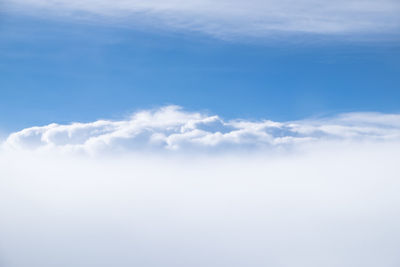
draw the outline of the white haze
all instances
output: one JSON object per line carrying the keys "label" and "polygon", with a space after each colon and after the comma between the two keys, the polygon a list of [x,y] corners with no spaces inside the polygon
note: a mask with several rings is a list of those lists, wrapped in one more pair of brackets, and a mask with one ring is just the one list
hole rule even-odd
{"label": "white haze", "polygon": [[[283,145],[271,143],[267,146],[257,138],[247,135],[246,142],[237,142],[217,152],[208,144],[187,145],[190,140],[172,148],[166,142],[155,147],[144,138],[144,147],[128,146],[126,150],[109,148],[113,145],[120,147],[125,143],[117,138],[101,149],[76,150],[66,148],[68,139],[51,139],[47,128],[35,128],[39,134],[29,139],[32,128],[13,134],[6,140],[0,153],[0,267],[64,267],[198,266],[219,267],[223,266],[342,267],[398,267],[400,263],[398,249],[400,245],[400,141],[396,131],[400,124],[396,114],[359,113],[343,115],[332,118],[274,123],[279,126],[297,125],[283,132],[303,129],[301,137],[307,138],[305,142],[291,141]],[[188,120],[209,118],[208,114],[189,112],[170,107],[169,112],[178,112],[181,124],[175,125],[176,120],[160,120],[165,122],[161,127],[156,119],[169,109],[138,112],[132,119],[147,113],[146,131],[171,132],[186,125]],[[329,133],[310,131],[310,125],[322,129],[330,129]],[[73,132],[68,126],[52,125],[53,129],[68,129]],[[115,133],[110,120],[107,125],[111,133]],[[130,119],[115,123],[124,125]],[[72,135],[71,146],[77,139]],[[50,145],[41,139],[55,142]],[[275,130],[269,140],[274,140]],[[210,134],[217,130],[207,129]],[[336,135],[332,139],[332,128]],[[241,121],[242,125],[250,122]]]}
{"label": "white haze", "polygon": [[104,23],[125,25],[133,27],[144,28],[152,27],[176,30],[201,32],[223,38],[236,38],[253,36],[270,38],[277,35],[309,34],[328,35],[348,35],[354,38],[358,35],[397,34],[400,28],[400,20],[398,15],[400,11],[399,0],[338,0],[334,1],[306,0],[252,0],[248,1],[236,0],[192,0],[188,1],[174,0],[150,0],[144,1],[132,0],[6,0],[2,2],[5,10],[25,14],[30,14],[38,17],[51,18],[57,17],[69,20],[81,20],[93,23]]}

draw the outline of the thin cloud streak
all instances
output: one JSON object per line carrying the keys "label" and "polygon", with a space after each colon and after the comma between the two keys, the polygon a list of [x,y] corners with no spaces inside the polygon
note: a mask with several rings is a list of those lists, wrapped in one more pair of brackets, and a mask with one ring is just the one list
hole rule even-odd
{"label": "thin cloud streak", "polygon": [[153,27],[177,30],[201,32],[222,38],[234,38],[242,36],[269,37],[277,35],[294,34],[344,35],[396,34],[400,29],[400,20],[398,14],[400,10],[399,1],[391,0],[376,1],[370,0],[365,1],[357,0],[322,1],[310,0],[291,1],[273,0],[263,1],[259,0],[245,1],[233,0],[197,0],[187,1],[169,0],[165,1],[153,0],[148,1],[126,0],[88,0],[84,1],[70,0],[47,1],[43,0],[10,0],[4,1],[9,10],[28,13],[43,17],[57,16],[72,19],[81,19],[100,22],[119,23],[139,27]]}

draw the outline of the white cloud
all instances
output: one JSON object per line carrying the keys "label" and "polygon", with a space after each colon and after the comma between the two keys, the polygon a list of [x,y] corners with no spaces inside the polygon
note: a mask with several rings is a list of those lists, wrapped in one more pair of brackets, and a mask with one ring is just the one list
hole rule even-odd
{"label": "white cloud", "polygon": [[[354,113],[327,118],[287,122],[231,120],[226,122],[218,116],[185,111],[175,106],[168,106],[155,110],[141,111],[124,120],[116,121],[103,120],[90,123],[56,124],[25,129],[10,135],[0,151],[0,267],[102,266],[109,267],[142,266],[188,266],[231,267],[264,266],[351,267],[356,266],[399,267],[400,181],[400,114]],[[224,153],[188,153],[200,151],[210,152],[218,148]],[[58,152],[83,151],[93,155],[66,153]],[[287,147],[286,153],[269,153]],[[165,150],[174,150],[170,153],[160,153]],[[243,151],[242,148],[256,149]]]}
{"label": "white cloud", "polygon": [[240,149],[252,149],[261,150],[296,146],[296,144],[305,144],[331,140],[344,141],[382,141],[387,140],[400,141],[400,115],[396,114],[362,113],[355,113],[343,114],[335,117],[287,122],[276,122],[268,120],[255,121],[237,120],[224,121],[219,116],[196,112],[183,111],[179,106],[167,106],[159,109],[137,112],[126,120],[114,121],[103,120],[87,123],[74,123],[67,125],[51,124],[46,126],[29,128],[10,134],[2,146],[6,149],[18,149],[43,150],[56,149],[61,151],[82,152],[93,154],[116,151],[147,151],[151,150],[196,151],[208,151]]}
{"label": "white cloud", "polygon": [[170,156],[158,154],[132,154],[124,156],[96,157],[61,155],[49,151],[45,152],[0,152],[0,262],[2,267],[103,266],[107,267],[144,266],[198,266],[221,267],[269,266],[346,267],[360,266],[379,267],[398,267],[399,263],[400,186],[399,173],[400,144],[391,142],[358,144],[340,143],[308,148],[307,152],[273,156],[266,154],[243,153],[189,157],[185,154]]}
{"label": "white cloud", "polygon": [[193,0],[189,1],[173,0],[151,0],[147,1],[129,0],[87,0],[83,1],[73,0],[6,0],[5,4],[11,9],[32,13],[41,16],[59,16],[76,19],[88,19],[92,21],[116,23],[134,26],[150,26],[158,28],[168,28],[193,31],[198,31],[224,38],[239,36],[271,37],[277,34],[305,33],[330,35],[343,34],[380,34],[385,33],[396,34],[400,29],[400,20],[398,15],[400,11],[400,3],[396,0],[339,0],[335,1],[305,0],[253,0],[249,1],[235,0]]}

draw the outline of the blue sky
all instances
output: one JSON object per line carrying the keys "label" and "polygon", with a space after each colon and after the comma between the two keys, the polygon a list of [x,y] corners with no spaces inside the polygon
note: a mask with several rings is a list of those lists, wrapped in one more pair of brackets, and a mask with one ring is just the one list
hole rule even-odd
{"label": "blue sky", "polygon": [[237,35],[232,38],[216,36],[204,31],[192,31],[184,29],[148,27],[134,24],[124,25],[95,21],[83,21],[62,17],[52,17],[5,10],[0,21],[0,122],[2,130],[8,132],[34,125],[43,125],[53,122],[90,121],[101,118],[120,118],[137,110],[172,104],[180,105],[189,110],[204,110],[216,113],[227,119],[233,118],[287,120],[301,119],[306,117],[357,111],[400,112],[400,48],[396,30],[389,34],[371,33],[347,33],[343,34],[299,33],[273,37]]}
{"label": "blue sky", "polygon": [[400,4],[398,0],[70,0],[0,0],[0,267],[93,267],[165,266],[214,267],[304,266],[313,267],[400,267],[400,223]]}

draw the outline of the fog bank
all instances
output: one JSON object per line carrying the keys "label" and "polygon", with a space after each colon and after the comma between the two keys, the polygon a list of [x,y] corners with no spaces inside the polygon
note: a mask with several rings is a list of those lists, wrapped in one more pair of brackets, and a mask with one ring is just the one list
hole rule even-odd
{"label": "fog bank", "polygon": [[204,154],[195,156],[130,152],[123,155],[94,156],[63,154],[50,151],[8,150],[0,152],[0,267],[105,266],[216,266],[297,266],[317,267],[321,266],[348,267],[361,266],[382,267],[399,266],[400,230],[400,178],[400,143],[393,141],[346,142],[325,141],[283,153],[256,152],[252,153],[236,152],[221,154]]}

